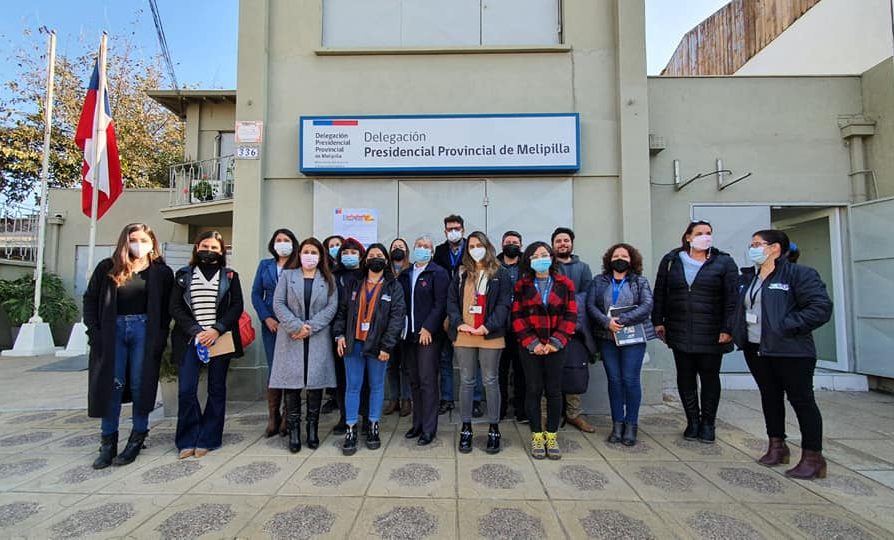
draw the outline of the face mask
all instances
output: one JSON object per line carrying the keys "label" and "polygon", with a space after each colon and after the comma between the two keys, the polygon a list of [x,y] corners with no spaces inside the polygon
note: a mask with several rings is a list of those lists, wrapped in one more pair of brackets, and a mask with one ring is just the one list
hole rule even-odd
{"label": "face mask", "polygon": [[431,249],[423,247],[416,247],[414,250],[414,258],[416,262],[426,263],[430,261],[432,257],[432,253]]}
{"label": "face mask", "polygon": [[616,259],[611,261],[610,265],[613,270],[619,273],[623,273],[627,271],[630,267],[630,262],[623,259]]}
{"label": "face mask", "polygon": [[359,255],[353,254],[343,254],[341,258],[342,263],[346,268],[351,269],[355,269],[359,267]]}
{"label": "face mask", "polygon": [[390,255],[392,260],[399,262],[404,260],[406,256],[406,252],[403,249],[397,248],[392,250]]}
{"label": "face mask", "polygon": [[447,238],[449,242],[454,243],[458,243],[462,238],[462,233],[457,230],[451,230],[447,232]]}
{"label": "face mask", "polygon": [[310,253],[302,253],[300,256],[302,267],[309,270],[316,268],[319,262],[319,255]]}
{"label": "face mask", "polygon": [[387,263],[385,259],[377,258],[372,258],[367,260],[368,269],[372,272],[376,273],[381,272],[386,268]]}
{"label": "face mask", "polygon": [[212,265],[218,264],[221,254],[219,253],[208,250],[199,250],[196,254],[198,259],[201,264]]}
{"label": "face mask", "polygon": [[486,253],[486,248],[482,247],[477,247],[469,250],[470,255],[475,262],[480,262],[485,257]]}
{"label": "face mask", "polygon": [[293,252],[293,247],[291,242],[278,242],[274,244],[274,251],[281,257],[288,257]]}
{"label": "face mask", "polygon": [[141,259],[151,252],[153,248],[153,244],[149,243],[135,242],[129,242],[129,252],[134,258]]}
{"label": "face mask", "polygon": [[713,240],[711,235],[702,235],[695,237],[691,240],[690,245],[694,248],[699,251],[707,251],[712,245]]}
{"label": "face mask", "polygon": [[761,265],[768,259],[768,255],[764,252],[764,247],[750,247],[748,255],[751,261],[757,265]]}
{"label": "face mask", "polygon": [[336,258],[340,249],[340,246],[333,246],[328,249],[330,255],[333,259]]}
{"label": "face mask", "polygon": [[503,253],[504,257],[509,258],[516,258],[521,255],[521,251],[520,247],[514,244],[509,244],[503,247]]}
{"label": "face mask", "polygon": [[552,257],[542,257],[544,258],[531,259],[530,264],[532,269],[536,272],[540,273],[545,272],[549,270],[552,264]]}

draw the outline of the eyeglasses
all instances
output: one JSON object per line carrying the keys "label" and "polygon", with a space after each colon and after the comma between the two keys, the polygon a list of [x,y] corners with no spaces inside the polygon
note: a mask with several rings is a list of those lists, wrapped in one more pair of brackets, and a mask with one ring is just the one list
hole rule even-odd
{"label": "eyeglasses", "polygon": [[750,245],[750,247],[755,247],[753,248],[762,247],[766,247],[770,245],[768,242],[756,242],[758,243],[752,242]]}
{"label": "eyeglasses", "polygon": [[446,230],[449,231],[462,231],[464,227],[460,226],[456,226],[454,227],[447,227]]}
{"label": "eyeglasses", "polygon": [[711,222],[707,220],[701,219],[695,219],[690,221],[691,224],[702,224],[706,225],[711,226]]}

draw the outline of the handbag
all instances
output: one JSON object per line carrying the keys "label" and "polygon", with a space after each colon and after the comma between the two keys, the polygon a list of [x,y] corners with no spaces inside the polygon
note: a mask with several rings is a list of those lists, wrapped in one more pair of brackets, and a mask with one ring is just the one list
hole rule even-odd
{"label": "handbag", "polygon": [[256,340],[256,332],[252,325],[252,320],[250,315],[245,311],[243,311],[239,319],[238,328],[240,338],[243,349],[244,349],[251,345]]}

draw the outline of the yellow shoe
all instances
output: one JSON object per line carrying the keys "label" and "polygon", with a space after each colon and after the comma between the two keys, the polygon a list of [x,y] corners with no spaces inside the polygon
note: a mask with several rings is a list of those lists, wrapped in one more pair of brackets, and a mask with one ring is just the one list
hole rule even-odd
{"label": "yellow shoe", "polygon": [[546,456],[545,441],[544,436],[542,432],[532,433],[531,454],[534,459],[544,459]]}
{"label": "yellow shoe", "polygon": [[557,437],[556,433],[545,432],[545,440],[546,454],[548,458],[552,460],[556,460],[561,459],[562,455],[558,444]]}

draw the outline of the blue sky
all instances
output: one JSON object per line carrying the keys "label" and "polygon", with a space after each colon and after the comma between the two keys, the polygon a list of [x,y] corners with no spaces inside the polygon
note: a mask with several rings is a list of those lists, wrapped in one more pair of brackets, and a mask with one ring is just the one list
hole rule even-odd
{"label": "blue sky", "polygon": [[[57,31],[59,52],[79,52],[98,46],[100,33],[105,30],[115,33],[132,32],[135,45],[147,55],[155,54],[159,49],[148,0],[4,0],[4,15],[0,20],[0,72],[4,81],[15,72],[15,64],[8,61],[17,49],[28,43],[22,34],[24,28],[36,29],[43,24]],[[157,0],[178,80],[181,85],[210,89],[235,88],[236,74],[238,0]],[[646,0],[648,65],[648,74],[658,74],[676,47],[683,34],[725,4],[727,0]]]}

